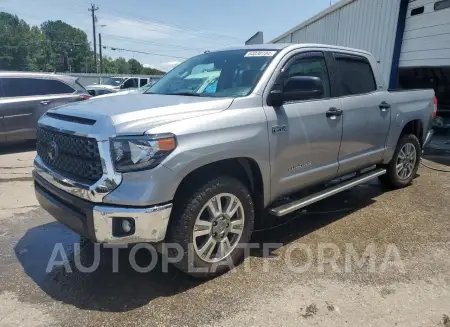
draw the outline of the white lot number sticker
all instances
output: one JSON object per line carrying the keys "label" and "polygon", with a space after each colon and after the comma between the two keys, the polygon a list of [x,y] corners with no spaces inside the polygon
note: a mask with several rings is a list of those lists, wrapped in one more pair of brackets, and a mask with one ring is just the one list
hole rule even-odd
{"label": "white lot number sticker", "polygon": [[275,55],[276,53],[276,51],[250,51],[245,54],[245,57],[271,57]]}

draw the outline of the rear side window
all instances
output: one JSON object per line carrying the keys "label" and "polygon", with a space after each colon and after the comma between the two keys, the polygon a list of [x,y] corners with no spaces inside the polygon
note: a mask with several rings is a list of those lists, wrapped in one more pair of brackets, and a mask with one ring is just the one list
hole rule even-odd
{"label": "rear side window", "polygon": [[43,95],[58,94],[66,94],[73,93],[74,89],[63,83],[59,81],[55,80],[40,79],[26,78],[3,78],[2,83],[3,95],[6,97],[35,96]]}
{"label": "rear side window", "polygon": [[377,90],[375,79],[371,66],[367,59],[363,57],[351,56],[335,54],[336,63],[338,67],[341,77],[341,92],[343,96],[369,93]]}
{"label": "rear side window", "polygon": [[140,87],[145,86],[147,83],[148,85],[148,79],[140,79]]}
{"label": "rear side window", "polygon": [[422,7],[415,8],[411,10],[411,16],[414,16],[419,15],[424,13],[424,6],[420,6]]}
{"label": "rear side window", "polygon": [[434,10],[436,11],[445,9],[450,8],[450,0],[441,0],[443,1],[439,1],[434,4]]}

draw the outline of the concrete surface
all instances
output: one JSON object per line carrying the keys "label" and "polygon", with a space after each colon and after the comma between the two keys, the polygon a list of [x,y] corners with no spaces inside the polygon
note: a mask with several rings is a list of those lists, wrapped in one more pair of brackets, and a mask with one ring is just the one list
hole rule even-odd
{"label": "concrete surface", "polygon": [[[153,272],[142,274],[133,271],[121,255],[119,273],[112,273],[108,259],[93,273],[65,272],[62,266],[46,274],[45,269],[55,243],[61,242],[69,255],[68,261],[73,262],[73,244],[79,240],[76,235],[55,221],[36,204],[30,174],[34,153],[32,145],[12,145],[0,151],[0,326],[274,326],[450,326],[450,182],[450,174],[421,168],[412,186],[402,190],[386,191],[375,181],[321,202],[281,227],[255,233],[254,241],[262,243],[281,243],[282,247],[265,256],[260,250],[254,250],[244,263],[231,272],[212,280],[200,281],[188,277],[171,267],[163,274],[159,264]],[[362,257],[368,264],[345,266],[348,245],[361,255],[368,247],[376,250]],[[311,268],[299,274],[287,267],[286,259],[298,268],[309,262],[307,254],[292,247],[302,245],[310,248],[312,256]],[[321,258],[330,255],[329,249],[321,256],[319,248],[327,247],[342,252],[335,266],[321,263]],[[441,164],[427,160],[427,164],[433,167],[450,170],[449,160],[440,160]],[[290,218],[277,218],[276,225]]]}

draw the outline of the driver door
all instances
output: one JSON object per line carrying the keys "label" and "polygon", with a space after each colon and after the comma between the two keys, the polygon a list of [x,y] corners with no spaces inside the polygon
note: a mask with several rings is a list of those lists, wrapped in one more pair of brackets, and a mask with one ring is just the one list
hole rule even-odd
{"label": "driver door", "polygon": [[279,107],[269,106],[266,102],[264,107],[268,120],[271,166],[271,190],[272,200],[319,182],[333,179],[336,175],[339,167],[338,158],[342,135],[343,121],[339,114],[330,114],[330,108],[341,108],[340,98],[333,98],[327,65],[324,53],[314,51],[295,54],[284,60],[280,65],[280,73],[270,88],[265,91],[270,92],[275,85],[279,86],[293,76],[315,76],[321,79],[323,86],[323,94],[312,99],[286,102]]}

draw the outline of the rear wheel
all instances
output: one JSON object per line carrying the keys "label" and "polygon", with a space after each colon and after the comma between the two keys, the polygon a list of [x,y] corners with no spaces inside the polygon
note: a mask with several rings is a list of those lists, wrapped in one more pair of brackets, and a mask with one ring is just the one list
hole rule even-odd
{"label": "rear wheel", "polygon": [[188,191],[177,200],[178,204],[173,213],[169,234],[169,241],[180,245],[184,252],[181,261],[174,263],[176,267],[191,275],[204,278],[220,274],[230,269],[243,258],[245,243],[249,242],[254,223],[254,207],[252,198],[246,186],[236,178],[227,176],[220,176],[212,179],[204,183],[192,191]]}
{"label": "rear wheel", "polygon": [[402,188],[409,185],[415,177],[419,166],[421,154],[421,149],[419,141],[415,135],[411,134],[403,135],[398,143],[392,159],[386,168],[388,173],[379,177],[380,181],[384,184],[392,188]]}

